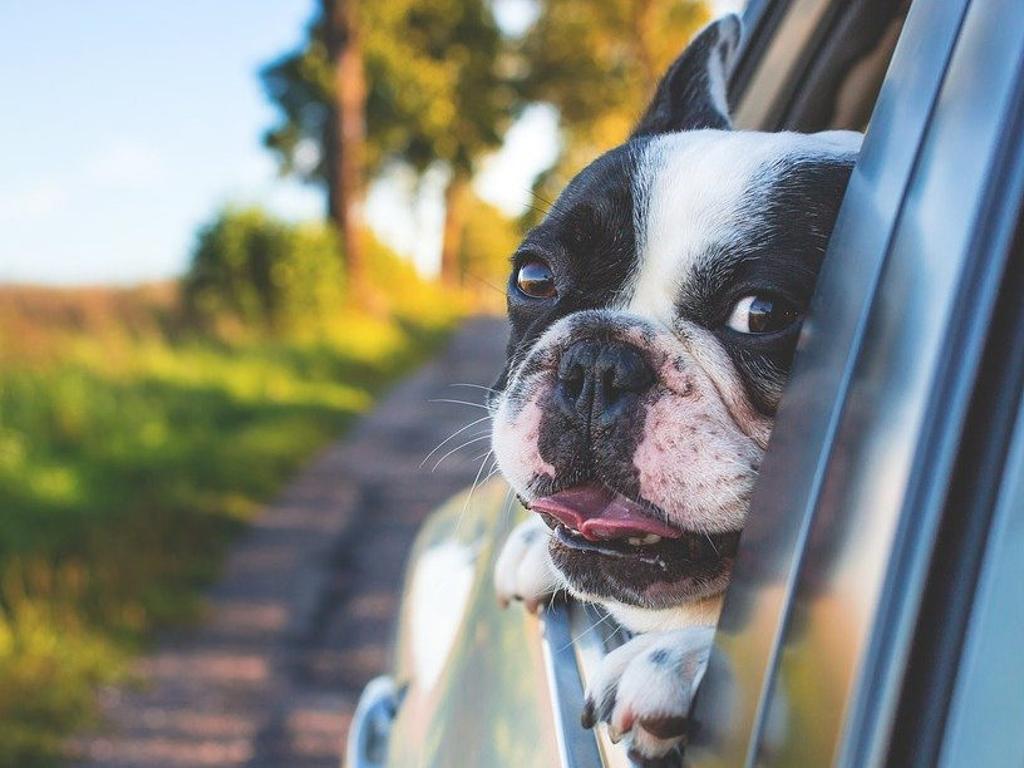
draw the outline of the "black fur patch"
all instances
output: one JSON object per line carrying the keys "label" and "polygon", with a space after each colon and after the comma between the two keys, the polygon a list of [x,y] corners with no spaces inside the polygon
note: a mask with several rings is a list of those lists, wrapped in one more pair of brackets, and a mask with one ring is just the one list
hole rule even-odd
{"label": "black fur patch", "polygon": [[[506,386],[510,369],[519,363],[536,340],[556,321],[574,312],[607,306],[635,267],[637,258],[634,219],[634,183],[637,155],[644,142],[634,142],[606,153],[574,178],[559,197],[542,223],[529,232],[513,257],[507,295],[507,305],[511,331],[507,353],[508,363],[494,387],[500,390]],[[554,299],[537,299],[526,296],[515,286],[518,267],[532,259],[542,259],[554,272],[557,294]]]}
{"label": "black fur patch", "polygon": [[684,284],[677,302],[677,315],[712,330],[732,359],[755,406],[765,414],[773,416],[791,365],[799,333],[799,322],[779,333],[754,335],[735,332],[725,324],[736,301],[749,294],[766,294],[784,299],[802,313],[806,311],[844,191],[854,162],[797,157],[790,159],[774,177],[752,186],[741,208],[750,211],[745,223],[728,244],[698,260]]}
{"label": "black fur patch", "polygon": [[554,539],[549,547],[552,562],[576,589],[590,594],[611,597],[623,603],[650,609],[662,609],[714,595],[723,588],[731,569],[733,561],[732,557],[691,559],[683,549],[667,547],[656,563],[639,559],[600,554],[571,548]]}
{"label": "black fur patch", "polygon": [[704,128],[725,129],[732,127],[729,117],[720,111],[712,94],[711,68],[717,69],[724,78],[727,74],[722,56],[731,56],[732,41],[724,38],[725,28],[734,24],[734,20],[724,19],[718,23],[710,25],[692,41],[683,53],[670,67],[659,83],[655,95],[634,131],[633,137]]}

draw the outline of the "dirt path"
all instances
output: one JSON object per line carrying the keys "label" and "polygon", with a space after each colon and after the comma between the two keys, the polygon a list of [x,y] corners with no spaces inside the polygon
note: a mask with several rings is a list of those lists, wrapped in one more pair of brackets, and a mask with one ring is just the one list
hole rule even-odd
{"label": "dirt path", "polygon": [[432,473],[433,460],[419,470],[420,461],[441,440],[484,413],[475,407],[429,401],[448,398],[481,403],[483,391],[449,386],[454,382],[489,385],[500,368],[506,331],[502,320],[482,318],[467,323],[441,355],[394,389],[378,406],[298,477],[232,552],[221,580],[211,592],[209,621],[199,629],[166,638],[137,666],[145,687],[138,691],[111,691],[103,697],[109,724],[104,732],[75,745],[87,759],[79,765],[135,768],[221,766],[261,768],[338,768],[351,712],[364,682],[387,668],[391,632],[406,555],[420,521],[433,507],[474,480],[478,464],[470,460],[487,450],[483,439],[447,459]]}

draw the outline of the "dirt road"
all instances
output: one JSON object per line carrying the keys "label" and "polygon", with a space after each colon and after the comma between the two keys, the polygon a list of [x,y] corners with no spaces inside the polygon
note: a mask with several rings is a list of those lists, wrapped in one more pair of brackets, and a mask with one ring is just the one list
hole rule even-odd
{"label": "dirt road", "polygon": [[502,320],[480,317],[467,323],[438,357],[397,386],[339,442],[329,448],[302,473],[231,552],[220,582],[210,591],[208,621],[198,628],[163,638],[152,654],[138,662],[141,689],[104,693],[105,730],[74,745],[85,757],[79,765],[136,768],[220,766],[248,766],[252,768],[338,768],[354,703],[365,682],[388,667],[390,637],[406,555],[420,521],[437,504],[472,482],[488,442],[480,439],[448,458],[432,473],[434,462],[445,451],[484,431],[486,421],[458,436],[421,469],[422,458],[449,434],[485,414],[480,408],[435,400],[482,401],[483,390],[451,386],[455,382],[486,386],[494,380],[502,362],[506,330]]}

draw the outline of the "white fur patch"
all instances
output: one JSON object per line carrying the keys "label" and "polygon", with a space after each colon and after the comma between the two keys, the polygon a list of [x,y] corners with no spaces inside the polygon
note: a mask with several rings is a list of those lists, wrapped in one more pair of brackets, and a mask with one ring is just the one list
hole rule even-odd
{"label": "white fur patch", "polygon": [[526,402],[516,415],[512,414],[507,398],[502,399],[495,417],[492,433],[492,445],[498,464],[506,478],[519,493],[524,493],[539,474],[554,477],[556,469],[541,457],[539,446],[539,436],[543,413],[538,403],[537,394],[533,394]]}
{"label": "white fur patch", "polygon": [[697,626],[714,627],[717,623],[722,607],[722,595],[717,595],[703,600],[684,603],[670,609],[651,609],[628,605],[611,600],[604,599],[600,601],[619,623],[635,632],[653,632],[687,628]]}
{"label": "white fur patch", "polygon": [[781,161],[794,157],[849,156],[859,148],[860,134],[846,131],[823,132],[816,134],[735,132],[708,129],[661,135],[649,141],[639,161],[633,196],[643,208],[633,214],[637,226],[638,261],[630,290],[625,291],[625,308],[630,312],[670,327],[675,319],[675,303],[683,281],[701,257],[728,245],[749,213],[743,206],[752,188],[769,183]]}

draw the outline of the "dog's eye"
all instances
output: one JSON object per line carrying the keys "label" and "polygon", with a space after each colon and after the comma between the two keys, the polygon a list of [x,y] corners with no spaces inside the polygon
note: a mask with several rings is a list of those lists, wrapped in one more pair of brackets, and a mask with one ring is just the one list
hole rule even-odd
{"label": "dog's eye", "polygon": [[538,258],[524,262],[518,269],[515,278],[518,289],[527,296],[540,299],[553,298],[556,294],[554,276],[549,266]]}
{"label": "dog's eye", "polygon": [[781,299],[759,295],[750,295],[739,300],[735,305],[727,322],[728,327],[739,332],[749,334],[767,334],[784,330],[795,322],[799,317],[798,311],[789,303]]}

